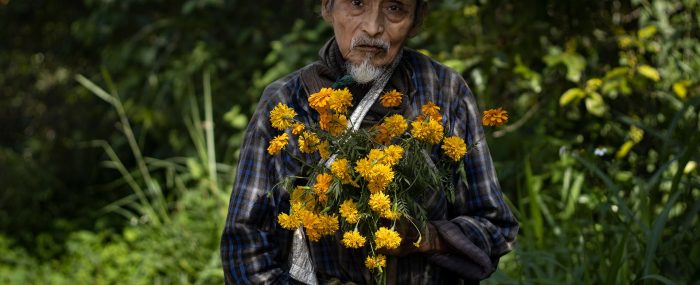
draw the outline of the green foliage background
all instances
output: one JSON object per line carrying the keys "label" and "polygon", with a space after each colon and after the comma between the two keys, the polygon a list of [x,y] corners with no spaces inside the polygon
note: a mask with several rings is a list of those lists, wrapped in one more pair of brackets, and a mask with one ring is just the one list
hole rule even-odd
{"label": "green foliage background", "polygon": [[[333,31],[318,17],[318,1],[152,0],[92,0],[74,1],[0,0],[0,253],[0,284],[207,284],[224,282],[218,255],[219,236],[224,220],[243,132],[264,85],[314,60],[317,50]],[[700,0],[505,1],[485,0],[431,0],[432,11],[421,33],[408,43],[462,73],[477,96],[482,109],[501,106],[510,111],[511,124],[492,133],[489,141],[503,189],[522,224],[517,250],[504,257],[488,284],[604,284],[637,283],[696,284],[700,278],[700,177],[698,168],[700,131]]]}

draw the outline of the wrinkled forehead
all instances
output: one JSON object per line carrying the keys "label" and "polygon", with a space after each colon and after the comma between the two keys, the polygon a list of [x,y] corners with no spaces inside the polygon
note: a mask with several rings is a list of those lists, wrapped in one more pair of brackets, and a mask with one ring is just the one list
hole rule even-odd
{"label": "wrinkled forehead", "polygon": [[[427,2],[427,0],[399,0],[401,1],[405,1],[410,3],[414,3]],[[327,5],[330,7],[332,7],[335,1],[336,0],[328,0]],[[420,5],[416,5],[418,10]],[[341,1],[343,0],[338,0]]]}

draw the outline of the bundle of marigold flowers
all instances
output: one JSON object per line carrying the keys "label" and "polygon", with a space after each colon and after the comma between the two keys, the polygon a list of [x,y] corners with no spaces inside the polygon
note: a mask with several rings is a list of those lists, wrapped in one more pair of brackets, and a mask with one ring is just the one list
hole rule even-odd
{"label": "bundle of marigold flowers", "polygon": [[[352,106],[353,96],[348,89],[324,88],[308,97],[309,106],[318,114],[318,122],[304,124],[295,118],[298,114],[290,107],[280,102],[270,113],[270,121],[273,127],[285,132],[271,140],[267,150],[270,155],[278,155],[294,139],[299,149],[297,153],[317,158],[314,163],[308,163],[308,159],[297,158],[307,171],[300,176],[290,177],[291,183],[282,183],[290,194],[290,213],[280,213],[278,217],[279,226],[292,231],[302,226],[309,240],[316,242],[324,236],[335,236],[344,247],[354,249],[364,249],[367,253],[365,266],[373,272],[378,282],[383,283],[387,257],[379,253],[383,249],[391,250],[398,248],[402,242],[412,242],[416,246],[420,245],[421,236],[416,240],[405,240],[396,229],[397,222],[402,219],[415,227],[419,233],[426,225],[427,221],[421,200],[432,191],[444,191],[447,198],[453,197],[452,174],[456,167],[463,167],[462,160],[469,148],[462,138],[445,133],[440,107],[430,101],[422,106],[420,115],[410,121],[399,114],[385,116],[379,124],[370,128],[353,131],[348,129],[348,111]],[[400,106],[404,96],[395,89],[380,96],[379,103],[388,108]],[[497,125],[507,122],[507,112],[489,110],[488,117],[484,113],[483,124]],[[432,161],[428,152],[437,146],[442,153],[439,161]]]}

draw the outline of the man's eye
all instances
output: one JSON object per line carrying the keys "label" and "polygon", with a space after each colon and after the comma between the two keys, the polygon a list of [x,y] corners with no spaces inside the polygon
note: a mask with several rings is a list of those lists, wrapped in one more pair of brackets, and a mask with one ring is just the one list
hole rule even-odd
{"label": "man's eye", "polygon": [[392,5],[388,7],[389,10],[393,12],[397,12],[402,10],[402,7],[399,5]]}
{"label": "man's eye", "polygon": [[363,5],[363,1],[358,0],[355,0],[351,1],[352,5],[355,6],[359,7]]}

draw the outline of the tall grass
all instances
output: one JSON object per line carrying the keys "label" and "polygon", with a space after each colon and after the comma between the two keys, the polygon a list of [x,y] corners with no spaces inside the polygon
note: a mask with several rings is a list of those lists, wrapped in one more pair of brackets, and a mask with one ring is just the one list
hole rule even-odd
{"label": "tall grass", "polygon": [[[700,150],[700,121],[697,110],[700,106],[700,96],[688,100],[664,129],[655,129],[626,117],[619,118],[622,122],[642,128],[660,143],[661,155],[653,165],[655,171],[649,175],[632,171],[620,171],[615,163],[585,152],[561,150],[559,161],[545,167],[545,172],[533,173],[529,155],[521,161],[523,172],[515,212],[522,226],[519,244],[514,253],[503,258],[499,270],[487,284],[697,284],[700,277],[700,255],[698,215],[700,207],[700,180],[692,161],[698,159]],[[625,178],[621,173],[631,173],[632,177]],[[652,163],[644,160],[644,165]]]}
{"label": "tall grass", "polygon": [[[129,169],[108,141],[92,141],[91,145],[102,148],[108,159],[103,165],[119,172],[122,178],[116,183],[122,183],[132,190],[132,194],[105,207],[105,212],[119,214],[131,223],[120,232],[110,231],[97,232],[83,231],[72,234],[66,244],[66,254],[54,261],[39,261],[20,250],[13,250],[0,261],[0,284],[222,284],[223,280],[218,250],[220,234],[225,217],[228,193],[221,189],[231,189],[233,167],[217,162],[214,144],[214,130],[209,73],[204,73],[202,78],[203,92],[200,96],[192,94],[189,114],[185,114],[185,123],[196,154],[189,157],[157,158],[149,157],[142,152],[124,106],[106,71],[103,75],[108,91],[81,75],[76,76],[76,80],[98,98],[112,106],[119,120],[119,128],[128,143],[131,157],[136,165],[135,169]],[[204,102],[204,118],[200,117],[197,101],[201,96]],[[11,249],[11,244],[0,236],[0,249]]]}

